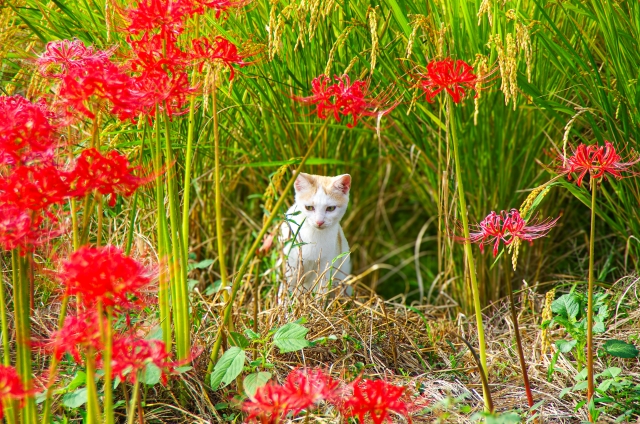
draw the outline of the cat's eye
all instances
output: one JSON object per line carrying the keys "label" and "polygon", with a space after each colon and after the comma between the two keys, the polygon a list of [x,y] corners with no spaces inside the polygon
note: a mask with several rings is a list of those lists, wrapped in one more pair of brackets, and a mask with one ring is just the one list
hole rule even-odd
{"label": "cat's eye", "polygon": [[328,212],[331,212],[335,210],[336,208],[336,206],[330,206],[326,208],[327,213]]}
{"label": "cat's eye", "polygon": [[314,211],[315,207],[314,209],[314,206],[305,206],[306,210],[309,211]]}

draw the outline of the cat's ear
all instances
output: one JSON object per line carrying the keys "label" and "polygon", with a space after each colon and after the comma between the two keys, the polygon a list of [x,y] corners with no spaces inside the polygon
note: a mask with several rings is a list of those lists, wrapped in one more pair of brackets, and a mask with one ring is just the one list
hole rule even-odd
{"label": "cat's ear", "polygon": [[333,186],[334,189],[339,191],[346,195],[347,193],[348,195],[351,185],[351,176],[348,174],[344,174],[333,178],[334,179]]}
{"label": "cat's ear", "polygon": [[304,173],[300,173],[296,179],[294,186],[296,192],[302,192],[307,190],[312,187],[315,183],[315,179],[312,175]]}

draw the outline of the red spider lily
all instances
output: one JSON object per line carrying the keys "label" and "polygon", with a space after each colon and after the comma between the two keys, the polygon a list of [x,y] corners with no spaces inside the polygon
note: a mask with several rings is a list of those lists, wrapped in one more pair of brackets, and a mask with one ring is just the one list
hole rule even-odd
{"label": "red spider lily", "polygon": [[178,46],[176,40],[167,40],[159,34],[153,34],[146,32],[138,39],[127,38],[128,43],[131,48],[131,58],[127,63],[128,66],[135,75],[134,79],[148,78],[158,74],[168,74],[172,75],[185,70],[190,62],[189,55],[181,50]]}
{"label": "red spider lily", "polygon": [[43,101],[33,104],[18,94],[14,96],[0,96],[0,165],[7,164],[23,163],[36,157],[45,158],[50,158],[55,147],[52,137],[55,129],[49,120],[51,113],[47,108]]}
{"label": "red spider lily", "polygon": [[192,1],[188,0],[139,0],[135,8],[130,9],[126,11],[126,16],[129,21],[128,30],[132,34],[159,29],[163,36],[170,36],[174,37],[180,34],[184,28],[184,18],[194,12],[194,6]]}
{"label": "red spider lily", "polygon": [[532,244],[533,240],[546,236],[555,225],[559,218],[542,220],[529,224],[521,217],[518,209],[511,209],[509,212],[503,211],[499,214],[493,211],[482,221],[476,226],[478,231],[470,233],[470,242],[479,244],[481,252],[484,252],[484,246],[493,243],[493,257],[497,256],[501,240],[507,247],[517,239],[528,242]]}
{"label": "red spider lily", "polygon": [[353,392],[352,396],[342,403],[340,406],[342,413],[346,418],[357,417],[361,423],[365,423],[365,415],[369,415],[374,424],[381,424],[387,421],[392,422],[391,417],[391,412],[404,416],[410,422],[409,410],[411,406],[411,402],[403,398],[406,388],[393,385],[383,380],[357,380],[351,385]]}
{"label": "red spider lily", "polygon": [[321,369],[313,369],[309,370],[303,369],[294,369],[287,377],[283,386],[289,393],[289,397],[290,407],[293,411],[294,415],[304,409],[308,409],[318,402],[323,400],[332,401],[339,395],[338,390],[339,382],[334,380]]}
{"label": "red spider lily", "polygon": [[135,91],[144,99],[144,105],[140,111],[150,117],[155,116],[157,105],[159,110],[164,110],[168,116],[174,116],[183,114],[188,111],[189,96],[197,90],[190,85],[188,76],[186,72],[179,72],[171,75],[164,73],[160,73],[148,74],[143,77],[136,79]]}
{"label": "red spider lily", "polygon": [[28,209],[32,211],[42,211],[54,204],[63,203],[71,194],[69,174],[50,164],[45,164],[36,166],[21,166],[14,168],[9,176],[0,179],[0,203],[14,205],[22,209]]}
{"label": "red spider lily", "polygon": [[15,368],[8,366],[0,365],[0,419],[4,418],[4,412],[3,407],[7,401],[21,400],[29,396],[32,394],[24,388],[22,381]]}
{"label": "red spider lily", "polygon": [[130,196],[141,186],[151,181],[154,177],[138,177],[132,174],[135,169],[131,167],[126,156],[122,155],[115,151],[110,151],[105,156],[95,149],[86,149],[81,154],[71,175],[72,180],[75,186],[75,196],[83,196],[89,192],[96,190],[103,195],[110,195],[109,204],[112,208],[116,204],[116,195]]}
{"label": "red spider lily", "polygon": [[105,306],[113,306],[121,308],[129,307],[141,303],[142,296],[141,291],[151,282],[151,272],[134,259],[125,255],[121,250],[113,246],[96,247],[82,247],[71,255],[62,265],[61,277],[69,295],[79,294],[81,300],[86,307],[93,308],[100,302]]}
{"label": "red spider lily", "polygon": [[454,60],[450,58],[440,60],[431,61],[427,66],[426,71],[418,74],[417,86],[424,91],[426,100],[431,103],[437,94],[444,90],[450,95],[454,103],[460,103],[466,95],[468,90],[476,90],[477,77],[473,72],[473,67],[462,60]]}
{"label": "red spider lily", "polygon": [[352,83],[348,75],[343,75],[342,77],[334,76],[337,83],[331,84],[331,79],[324,75],[320,75],[312,81],[312,95],[305,97],[294,96],[293,99],[302,103],[315,106],[315,111],[320,119],[325,119],[329,118],[327,112],[332,113],[336,121],[340,122],[340,115],[351,116],[352,122],[346,125],[350,128],[356,127],[358,119],[364,116],[372,116],[389,113],[396,105],[389,107],[385,110],[381,110],[384,102],[378,99],[367,97],[369,94],[368,85],[365,81],[357,80]]}
{"label": "red spider lily", "polygon": [[216,19],[219,19],[222,13],[226,12],[230,9],[243,7],[251,3],[254,0],[196,0],[196,2],[203,6],[215,11],[215,15]]}
{"label": "red spider lily", "polygon": [[148,364],[152,364],[161,370],[161,375],[162,383],[166,384],[168,375],[175,373],[175,368],[179,365],[170,360],[170,354],[166,352],[166,348],[164,342],[157,340],[150,340],[138,338],[134,336],[121,336],[114,338],[113,343],[112,359],[111,363],[113,376],[118,377],[123,381],[128,381],[132,384],[136,382],[139,372],[145,370]]}
{"label": "red spider lily", "polygon": [[247,422],[259,422],[263,424],[275,424],[290,411],[289,406],[289,399],[290,395],[288,391],[283,387],[274,383],[269,382],[264,386],[258,388],[253,398],[244,402],[243,407],[243,411],[247,413]]}
{"label": "red spider lily", "polygon": [[622,172],[630,172],[630,168],[640,161],[640,157],[635,157],[625,163],[616,151],[612,143],[606,140],[604,146],[580,144],[573,152],[572,156],[564,158],[560,171],[567,174],[570,180],[572,173],[578,174],[576,181],[577,185],[581,186],[582,181],[587,174],[590,174],[591,179],[596,180],[602,177],[606,180],[607,174],[617,179],[623,178]]}
{"label": "red spider lily", "polygon": [[[95,310],[91,310],[74,316],[67,316],[61,329],[52,333],[48,342],[43,346],[48,349],[52,348],[54,356],[59,361],[65,353],[70,353],[77,363],[82,363],[81,354],[90,352],[94,353],[100,351],[103,347],[100,334],[99,316]],[[103,318],[102,326],[107,325],[107,321]]]}
{"label": "red spider lily", "polygon": [[110,104],[110,113],[122,120],[135,120],[144,104],[144,98],[134,90],[134,80],[119,66],[106,59],[104,60],[87,62],[83,67],[70,69],[60,80],[61,82],[58,91],[59,100],[57,106],[61,107],[69,116],[79,113],[91,119],[95,118],[96,111],[100,109],[106,101]]}
{"label": "red spider lily", "polygon": [[232,64],[235,64],[241,67],[251,64],[250,62],[245,62],[244,59],[251,55],[240,55],[236,46],[228,40],[221,36],[216,36],[211,44],[207,38],[196,39],[192,41],[193,51],[192,58],[199,63],[199,71],[202,72],[203,67],[206,62],[213,63],[221,63],[229,68],[230,72],[229,81],[233,80],[235,73]]}
{"label": "red spider lily", "polygon": [[258,389],[254,397],[246,401],[243,406],[244,411],[249,414],[248,419],[267,423],[277,422],[281,418],[290,412],[295,416],[303,410],[309,410],[318,402],[325,400],[330,402],[336,400],[339,396],[338,386],[339,382],[333,379],[320,369],[296,369],[290,372],[282,386],[272,383]]}
{"label": "red spider lily", "polygon": [[33,249],[34,245],[42,243],[45,239],[45,231],[39,229],[42,221],[41,215],[34,215],[32,220],[31,214],[19,207],[9,204],[0,205],[0,246],[5,250],[12,250],[18,248],[22,251]]}
{"label": "red spider lily", "polygon": [[87,46],[81,41],[77,39],[71,40],[63,40],[50,42],[46,45],[45,52],[36,61],[41,74],[48,77],[58,78],[62,77],[72,70],[86,66],[92,62],[96,62],[103,63],[108,60],[115,50],[115,47],[107,50],[95,50],[93,46]]}

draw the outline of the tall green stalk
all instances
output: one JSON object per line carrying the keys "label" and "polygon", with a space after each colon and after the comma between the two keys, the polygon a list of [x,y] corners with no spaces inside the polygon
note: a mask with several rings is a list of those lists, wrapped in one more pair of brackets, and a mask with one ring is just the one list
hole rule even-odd
{"label": "tall green stalk", "polygon": [[[12,252],[12,264],[14,268],[14,300],[16,335],[17,359],[17,369],[25,389],[31,390],[33,386],[32,376],[32,372],[30,320],[30,300],[28,270],[29,260],[25,257],[21,256],[18,250],[14,249]],[[34,397],[29,397],[25,401],[21,416],[20,422],[28,424],[36,423],[36,409]]]}
{"label": "tall green stalk", "polygon": [[[593,340],[593,300],[594,284],[595,280],[594,275],[594,263],[595,253],[594,253],[595,239],[596,196],[597,183],[592,177],[590,183],[592,192],[591,213],[591,224],[589,246],[589,268],[588,291],[587,331],[587,406],[590,412],[589,405],[593,398],[594,392],[594,373]],[[593,423],[593,418],[589,411],[589,420]]]}
{"label": "tall green stalk", "polygon": [[[478,339],[481,364],[488,378],[488,371],[486,357],[486,348],[483,322],[479,291],[473,254],[471,245],[466,203],[458,149],[458,142],[456,132],[456,128],[455,111],[452,99],[448,97],[448,127],[451,142],[453,145],[456,179],[459,205],[465,240],[464,245],[465,254],[467,261],[471,284],[478,334]],[[488,395],[483,388],[483,393],[485,401],[485,409],[489,405]]]}
{"label": "tall green stalk", "polygon": [[172,283],[172,291],[171,295],[174,305],[174,318],[177,324],[175,334],[177,353],[178,360],[187,359],[190,353],[191,347],[190,337],[188,291],[186,277],[186,258],[183,254],[180,221],[178,210],[179,201],[176,188],[176,177],[174,155],[171,140],[168,114],[164,113],[165,135],[165,149],[167,172],[167,190],[169,205],[170,227],[170,237],[166,239],[170,243],[172,256],[169,262],[169,266]]}
{"label": "tall green stalk", "polygon": [[212,371],[213,366],[217,360],[222,341],[225,324],[231,320],[231,313],[234,301],[248,267],[256,252],[266,233],[281,207],[284,203],[286,196],[293,186],[297,175],[299,175],[315,146],[320,139],[328,124],[327,119],[310,145],[305,155],[302,159],[295,172],[294,177],[290,179],[272,210],[271,214],[265,222],[246,255],[233,282],[230,296],[225,305],[222,322],[218,330],[210,358],[210,362],[208,368],[208,372]]}
{"label": "tall green stalk", "polygon": [[[152,148],[153,154],[154,170],[156,177],[156,201],[158,249],[158,255],[160,264],[159,271],[159,288],[158,292],[159,300],[160,320],[166,351],[171,351],[172,346],[171,317],[169,290],[169,281],[166,270],[167,264],[167,236],[166,212],[164,204],[164,189],[162,175],[162,154],[159,123],[157,118],[155,122],[154,136],[155,142]],[[179,331],[178,324],[176,321],[176,330]],[[156,115],[159,113],[156,107]]]}
{"label": "tall green stalk", "polygon": [[[225,250],[223,234],[223,228],[221,202],[222,202],[221,187],[220,145],[219,134],[219,123],[217,107],[217,70],[214,70],[214,76],[212,86],[212,107],[213,121],[214,143],[214,167],[215,189],[215,216],[216,234],[218,254],[218,260],[220,269],[221,287],[227,287],[228,278],[226,264]],[[224,300],[228,300],[227,290],[223,290]],[[231,320],[227,324],[231,332]]]}

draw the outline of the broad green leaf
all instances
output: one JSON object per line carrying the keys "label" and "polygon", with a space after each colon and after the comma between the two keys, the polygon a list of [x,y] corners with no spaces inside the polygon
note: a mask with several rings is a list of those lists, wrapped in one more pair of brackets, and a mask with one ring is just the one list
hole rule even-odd
{"label": "broad green leaf", "polygon": [[223,386],[224,387],[234,380],[242,371],[245,360],[245,351],[236,346],[231,347],[224,353],[215,366],[211,375],[211,379],[210,383],[213,390],[217,390],[222,382]]}
{"label": "broad green leaf", "polygon": [[87,388],[85,387],[66,394],[63,396],[62,401],[63,405],[69,408],[77,408],[83,405],[87,402],[88,398]]}
{"label": "broad green leaf", "polygon": [[231,346],[236,346],[242,348],[240,349],[245,349],[249,346],[250,342],[249,341],[245,336],[240,333],[234,332],[230,332],[229,336]]}
{"label": "broad green leaf", "polygon": [[141,382],[147,385],[152,386],[158,383],[161,379],[162,371],[157,366],[152,363],[148,363],[142,375]]}
{"label": "broad green leaf", "polygon": [[245,329],[244,333],[247,338],[251,340],[256,340],[260,338],[260,335],[252,330],[250,329]]}
{"label": "broad green leaf", "polygon": [[247,375],[244,380],[243,384],[246,394],[251,398],[256,394],[257,389],[265,385],[268,381],[271,378],[272,374],[267,372],[258,372]]}
{"label": "broad green leaf", "polygon": [[157,325],[153,327],[152,328],[146,337],[147,340],[163,340],[163,333],[161,325]]}
{"label": "broad green leaf", "polygon": [[301,325],[294,323],[288,323],[277,330],[273,337],[274,344],[279,348],[281,353],[291,352],[293,351],[300,350],[310,345],[309,341],[307,341],[305,337],[309,330]]}
{"label": "broad green leaf", "polygon": [[564,353],[568,353],[569,352],[576,346],[577,342],[576,340],[566,341],[568,340],[557,340],[555,343],[556,347],[558,348],[560,352]]}
{"label": "broad green leaf", "polygon": [[621,358],[634,358],[638,357],[639,353],[638,349],[633,345],[620,340],[612,339],[614,340],[609,340],[604,344],[603,348],[609,355]]}
{"label": "broad green leaf", "polygon": [[207,268],[214,263],[214,260],[210,259],[206,259],[199,262],[190,264],[189,263],[187,267],[188,271],[191,271],[195,269],[205,269]]}
{"label": "broad green leaf", "polygon": [[552,302],[552,311],[556,314],[563,316],[567,318],[574,318],[574,319],[578,316],[580,309],[580,302],[578,296],[574,294],[570,293],[562,296]]}
{"label": "broad green leaf", "polygon": [[63,390],[68,392],[76,389],[82,385],[86,382],[86,373],[82,371],[78,371],[75,375],[73,379],[71,381]]}

